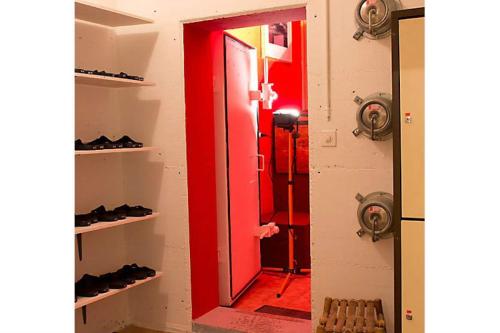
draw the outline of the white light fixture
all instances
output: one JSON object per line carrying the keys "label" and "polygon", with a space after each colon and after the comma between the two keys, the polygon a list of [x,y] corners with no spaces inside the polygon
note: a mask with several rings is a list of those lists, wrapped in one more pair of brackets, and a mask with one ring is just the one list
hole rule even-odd
{"label": "white light fixture", "polygon": [[273,83],[268,83],[268,59],[266,56],[264,59],[264,81],[261,85],[262,91],[257,90],[253,91],[250,91],[250,99],[255,100],[262,101],[262,107],[264,110],[268,110],[272,109],[272,105],[274,101],[278,98],[278,94],[273,90]]}

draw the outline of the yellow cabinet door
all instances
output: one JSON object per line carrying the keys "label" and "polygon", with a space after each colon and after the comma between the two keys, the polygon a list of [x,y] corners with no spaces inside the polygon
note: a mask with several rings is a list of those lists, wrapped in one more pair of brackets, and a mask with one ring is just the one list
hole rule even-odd
{"label": "yellow cabinet door", "polygon": [[401,190],[402,218],[424,218],[424,212],[424,86],[424,17],[420,18],[399,20],[400,72],[400,95],[401,151]]}
{"label": "yellow cabinet door", "polygon": [[[401,223],[401,249],[402,289],[402,333],[424,333],[424,298],[425,260],[424,237],[425,233],[424,222],[420,221],[403,221]],[[411,311],[412,319],[406,318],[407,310]]]}

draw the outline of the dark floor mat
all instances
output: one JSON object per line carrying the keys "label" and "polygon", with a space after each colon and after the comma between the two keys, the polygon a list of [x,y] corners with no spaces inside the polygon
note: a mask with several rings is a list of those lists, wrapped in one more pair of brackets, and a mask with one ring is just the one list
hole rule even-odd
{"label": "dark floor mat", "polygon": [[302,319],[311,320],[311,312],[309,312],[298,310],[284,308],[271,306],[267,305],[265,305],[254,311],[257,312],[271,314],[276,315],[285,316]]}

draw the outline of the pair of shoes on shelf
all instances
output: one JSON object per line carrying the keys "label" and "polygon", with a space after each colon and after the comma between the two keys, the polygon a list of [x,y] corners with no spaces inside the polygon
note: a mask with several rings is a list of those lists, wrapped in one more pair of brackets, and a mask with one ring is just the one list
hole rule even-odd
{"label": "pair of shoes on shelf", "polygon": [[91,70],[76,68],[75,71],[77,73],[88,74],[105,76],[112,77],[127,79],[133,80],[144,81],[144,77],[138,76],[130,75],[124,72],[117,73],[113,73],[104,71],[95,70]]}
{"label": "pair of shoes on shelf", "polygon": [[125,265],[120,269],[115,272],[119,276],[127,281],[127,283],[132,284],[137,280],[143,280],[149,277],[152,277],[156,275],[156,271],[152,269],[145,266],[141,267],[134,263],[130,265]]}
{"label": "pair of shoes on shelf", "polygon": [[109,284],[105,283],[103,280],[96,276],[85,274],[79,281],[75,283],[75,292],[76,296],[88,297],[92,297],[96,296],[100,293],[104,293],[109,291]]}
{"label": "pair of shoes on shelf", "polygon": [[113,74],[114,77],[128,79],[142,81],[144,81],[144,78],[140,76],[128,75],[128,74],[124,72],[120,72],[119,74]]}
{"label": "pair of shoes on shelf", "polygon": [[75,215],[75,226],[80,227],[89,226],[94,223],[99,222],[112,222],[124,219],[126,218],[126,214],[119,212],[111,211],[107,210],[103,205],[101,205],[87,214],[79,214]]}
{"label": "pair of shoes on shelf", "polygon": [[124,205],[117,207],[113,210],[106,210],[105,206],[101,205],[87,214],[79,214],[75,215],[75,226],[80,227],[90,226],[92,224],[98,222],[112,222],[124,219],[128,216],[129,217],[140,217],[152,214],[152,209],[146,208],[142,206],[129,206],[125,203]]}
{"label": "pair of shoes on shelf", "polygon": [[125,265],[120,269],[115,272],[108,273],[98,276],[86,274],[77,282],[75,284],[75,292],[76,296],[85,297],[94,297],[101,293],[107,292],[111,289],[122,289],[128,286],[126,285],[134,284],[138,280],[143,280],[149,277],[152,277],[156,275],[156,271],[145,266],[141,267],[134,263],[131,265]]}
{"label": "pair of shoes on shelf", "polygon": [[113,77],[114,74],[110,72],[95,70],[94,70],[90,72],[90,74],[97,75],[112,77]]}
{"label": "pair of shoes on shelf", "polygon": [[124,205],[117,207],[113,210],[115,212],[124,214],[129,217],[140,217],[150,215],[153,213],[152,209],[146,208],[142,206],[138,205],[139,206],[129,206],[125,203]]}
{"label": "pair of shoes on shelf", "polygon": [[80,139],[75,140],[75,150],[96,150],[107,149],[130,148],[139,148],[143,147],[143,143],[135,141],[126,135],[121,138],[115,141],[111,140],[105,136],[102,136],[92,141],[85,143]]}

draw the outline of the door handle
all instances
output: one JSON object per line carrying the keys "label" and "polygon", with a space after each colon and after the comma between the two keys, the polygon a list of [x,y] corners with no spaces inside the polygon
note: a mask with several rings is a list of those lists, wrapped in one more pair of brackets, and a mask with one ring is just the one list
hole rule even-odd
{"label": "door handle", "polygon": [[[264,171],[265,165],[265,156],[262,154],[257,154],[258,161],[260,161],[261,158],[262,160],[262,164],[258,163],[258,167],[257,171],[261,172]],[[263,167],[260,167],[261,166]]]}

